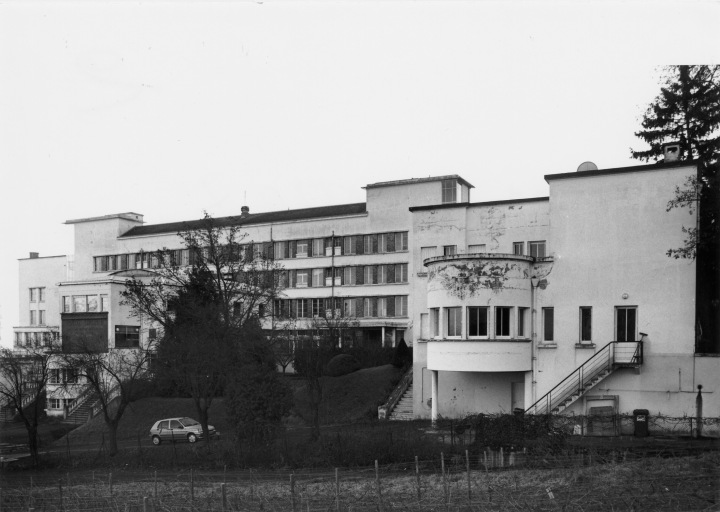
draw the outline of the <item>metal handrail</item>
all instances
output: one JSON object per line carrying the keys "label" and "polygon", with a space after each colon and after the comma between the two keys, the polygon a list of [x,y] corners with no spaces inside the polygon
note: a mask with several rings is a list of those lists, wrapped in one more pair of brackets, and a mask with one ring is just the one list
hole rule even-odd
{"label": "metal handrail", "polygon": [[85,387],[80,395],[74,399],[73,403],[68,407],[67,414],[68,417],[74,413],[77,409],[93,396],[94,392],[94,388],[90,385],[86,383]]}
{"label": "metal handrail", "polygon": [[642,363],[643,354],[642,341],[628,342],[611,341],[567,376],[547,393],[528,408],[524,412],[535,414],[550,414],[557,405],[563,403],[575,393],[581,394],[587,385],[603,372],[611,369],[617,364],[616,355],[621,345],[630,344],[635,344],[633,355],[626,361],[622,364],[636,365]]}

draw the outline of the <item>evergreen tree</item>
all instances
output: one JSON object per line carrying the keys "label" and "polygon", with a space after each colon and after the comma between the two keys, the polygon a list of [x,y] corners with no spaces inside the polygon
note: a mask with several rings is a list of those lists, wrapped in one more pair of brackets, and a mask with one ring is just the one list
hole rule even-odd
{"label": "evergreen tree", "polygon": [[659,160],[663,155],[663,143],[679,142],[681,160],[694,160],[698,166],[698,175],[689,177],[682,188],[677,187],[667,206],[668,211],[675,208],[687,208],[691,212],[698,211],[698,225],[683,228],[686,238],[683,247],[667,249],[668,257],[695,259],[697,272],[696,287],[696,352],[720,353],[720,128],[720,66],[694,65],[669,66],[661,84],[661,92],[644,113],[641,124],[643,129],[634,134],[649,145],[650,149],[639,151],[631,150],[633,158],[645,161]]}

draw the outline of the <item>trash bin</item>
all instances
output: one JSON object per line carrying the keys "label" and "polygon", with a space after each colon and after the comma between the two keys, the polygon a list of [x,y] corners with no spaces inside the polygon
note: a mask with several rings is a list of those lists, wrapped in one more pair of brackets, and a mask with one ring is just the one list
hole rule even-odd
{"label": "trash bin", "polygon": [[633,411],[634,421],[634,437],[647,437],[649,434],[648,423],[649,411],[645,409],[637,409]]}

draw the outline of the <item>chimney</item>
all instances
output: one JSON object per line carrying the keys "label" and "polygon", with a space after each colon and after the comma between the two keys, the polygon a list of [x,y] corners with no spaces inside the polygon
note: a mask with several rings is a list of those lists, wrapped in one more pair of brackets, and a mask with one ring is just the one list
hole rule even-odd
{"label": "chimney", "polygon": [[39,258],[39,253],[37,252],[30,252],[29,254],[29,258],[31,259],[35,259]]}
{"label": "chimney", "polygon": [[662,149],[663,147],[664,161],[666,163],[675,162],[679,160],[680,154],[680,142],[672,142],[670,143],[663,144]]}
{"label": "chimney", "polygon": [[249,207],[247,206],[242,206],[241,209],[241,218],[247,218],[249,215]]}

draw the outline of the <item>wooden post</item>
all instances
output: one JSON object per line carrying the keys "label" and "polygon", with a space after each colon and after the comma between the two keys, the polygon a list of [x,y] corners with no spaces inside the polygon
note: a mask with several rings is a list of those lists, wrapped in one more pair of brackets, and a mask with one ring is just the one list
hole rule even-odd
{"label": "wooden post", "polygon": [[62,484],[63,483],[59,482],[59,494],[60,510],[63,511],[64,509],[63,503],[62,488]]}
{"label": "wooden post", "polygon": [[252,468],[249,470],[250,474],[250,500],[254,502],[255,496],[254,481],[253,474],[253,470]]}
{"label": "wooden post", "polygon": [[220,488],[221,486],[222,506],[222,512],[225,512],[227,507],[226,489],[226,485],[225,483],[221,483]]}
{"label": "wooden post", "polygon": [[504,467],[504,451],[503,447],[500,447],[499,456],[499,467],[502,468]]}
{"label": "wooden post", "polygon": [[148,508],[147,503],[148,505],[148,499],[147,497],[143,497],[143,512],[148,512]]}
{"label": "wooden post", "polygon": [[112,472],[110,472],[109,475],[109,488],[110,496],[112,496],[113,492],[113,487]]}
{"label": "wooden post", "polygon": [[192,467],[190,470],[190,495],[191,503],[195,502],[194,501],[194,473]]}
{"label": "wooden post", "polygon": [[335,468],[335,480],[336,502],[336,512],[340,512],[340,492],[339,477],[339,473],[338,468]]}
{"label": "wooden post", "polygon": [[418,456],[415,456],[415,467],[416,479],[417,487],[418,505],[421,501],[421,489],[420,482],[419,467]]}
{"label": "wooden post", "polygon": [[465,450],[466,464],[467,485],[468,499],[468,503],[470,506],[472,501],[471,490],[471,486],[470,467],[469,454],[468,450]]}
{"label": "wooden post", "polygon": [[381,489],[379,471],[379,465],[378,460],[375,460],[376,487],[377,491],[378,505],[378,510],[382,512],[382,502]]}
{"label": "wooden post", "polygon": [[443,485],[445,502],[446,510],[449,505],[448,481],[446,477],[445,468],[444,454],[445,453],[441,452],[441,473]]}
{"label": "wooden post", "polygon": [[290,474],[290,488],[291,496],[292,512],[296,512],[296,504],[295,491],[295,487],[294,474]]}
{"label": "wooden post", "polygon": [[70,476],[69,472],[66,473],[67,487],[69,488],[71,487]]}
{"label": "wooden post", "polygon": [[93,493],[93,497],[96,497],[96,492],[95,475],[95,471],[92,471],[92,483]]}
{"label": "wooden post", "polygon": [[226,483],[227,481],[226,479],[227,465],[224,465],[223,474],[223,483]]}
{"label": "wooden post", "polygon": [[484,467],[487,473],[488,467],[488,462],[487,451],[485,450],[483,450],[483,461]]}
{"label": "wooden post", "polygon": [[155,470],[154,473],[154,500],[157,500],[157,470]]}

